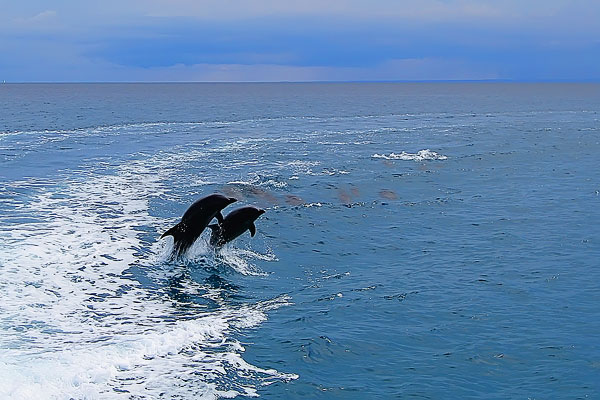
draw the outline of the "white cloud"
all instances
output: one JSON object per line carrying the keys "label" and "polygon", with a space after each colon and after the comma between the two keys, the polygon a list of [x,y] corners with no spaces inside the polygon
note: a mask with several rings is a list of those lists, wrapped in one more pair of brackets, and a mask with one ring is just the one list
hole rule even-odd
{"label": "white cloud", "polygon": [[53,10],[47,10],[30,17],[26,17],[16,18],[15,21],[18,24],[23,24],[27,25],[34,24],[45,23],[54,20],[57,16],[57,12]]}
{"label": "white cloud", "polygon": [[58,17],[58,13],[54,10],[46,10],[29,17],[18,17],[13,19],[11,25],[14,32],[42,32],[53,31],[62,28]]}

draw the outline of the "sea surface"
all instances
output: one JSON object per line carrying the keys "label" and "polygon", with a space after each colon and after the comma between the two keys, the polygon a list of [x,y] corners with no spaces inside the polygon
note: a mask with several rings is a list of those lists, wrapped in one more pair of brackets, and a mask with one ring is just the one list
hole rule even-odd
{"label": "sea surface", "polygon": [[[0,84],[0,399],[214,399],[219,398],[318,399],[600,399],[600,84],[446,83],[359,83],[303,84]],[[207,231],[181,260],[170,259],[171,239],[158,239],[199,198],[217,191],[240,199],[224,213],[249,203],[268,210],[257,222],[257,236],[245,234],[219,251],[208,246]]]}

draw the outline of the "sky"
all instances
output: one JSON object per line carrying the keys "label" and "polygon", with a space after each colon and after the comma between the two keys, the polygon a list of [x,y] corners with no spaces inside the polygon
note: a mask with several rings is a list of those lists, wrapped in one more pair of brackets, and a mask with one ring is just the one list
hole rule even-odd
{"label": "sky", "polygon": [[278,81],[406,81],[441,80],[600,81],[600,0],[252,0],[108,0],[98,1],[54,0],[0,0],[0,81],[15,82]]}

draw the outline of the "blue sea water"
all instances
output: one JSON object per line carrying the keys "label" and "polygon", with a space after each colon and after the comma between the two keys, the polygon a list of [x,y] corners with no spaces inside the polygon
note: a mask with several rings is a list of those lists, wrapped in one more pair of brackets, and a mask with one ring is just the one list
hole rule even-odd
{"label": "blue sea water", "polygon": [[[600,399],[600,84],[435,83],[283,84],[0,84],[0,399],[205,399],[258,396],[268,399],[476,399]],[[247,233],[219,252],[208,247],[206,233],[181,261],[169,260],[170,240],[158,236],[175,223],[194,200],[215,191],[238,197],[240,204],[255,204],[268,210],[256,223],[258,232],[253,239]]]}

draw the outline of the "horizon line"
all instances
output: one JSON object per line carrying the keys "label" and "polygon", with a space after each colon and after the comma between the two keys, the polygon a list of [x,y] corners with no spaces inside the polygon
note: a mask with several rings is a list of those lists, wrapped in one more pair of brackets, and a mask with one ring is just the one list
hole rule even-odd
{"label": "horizon line", "polygon": [[356,83],[600,83],[600,78],[596,79],[443,79],[421,80],[347,80],[343,81],[331,80],[302,80],[296,81],[292,80],[270,81],[12,81],[14,82],[3,80],[2,84],[333,84]]}

